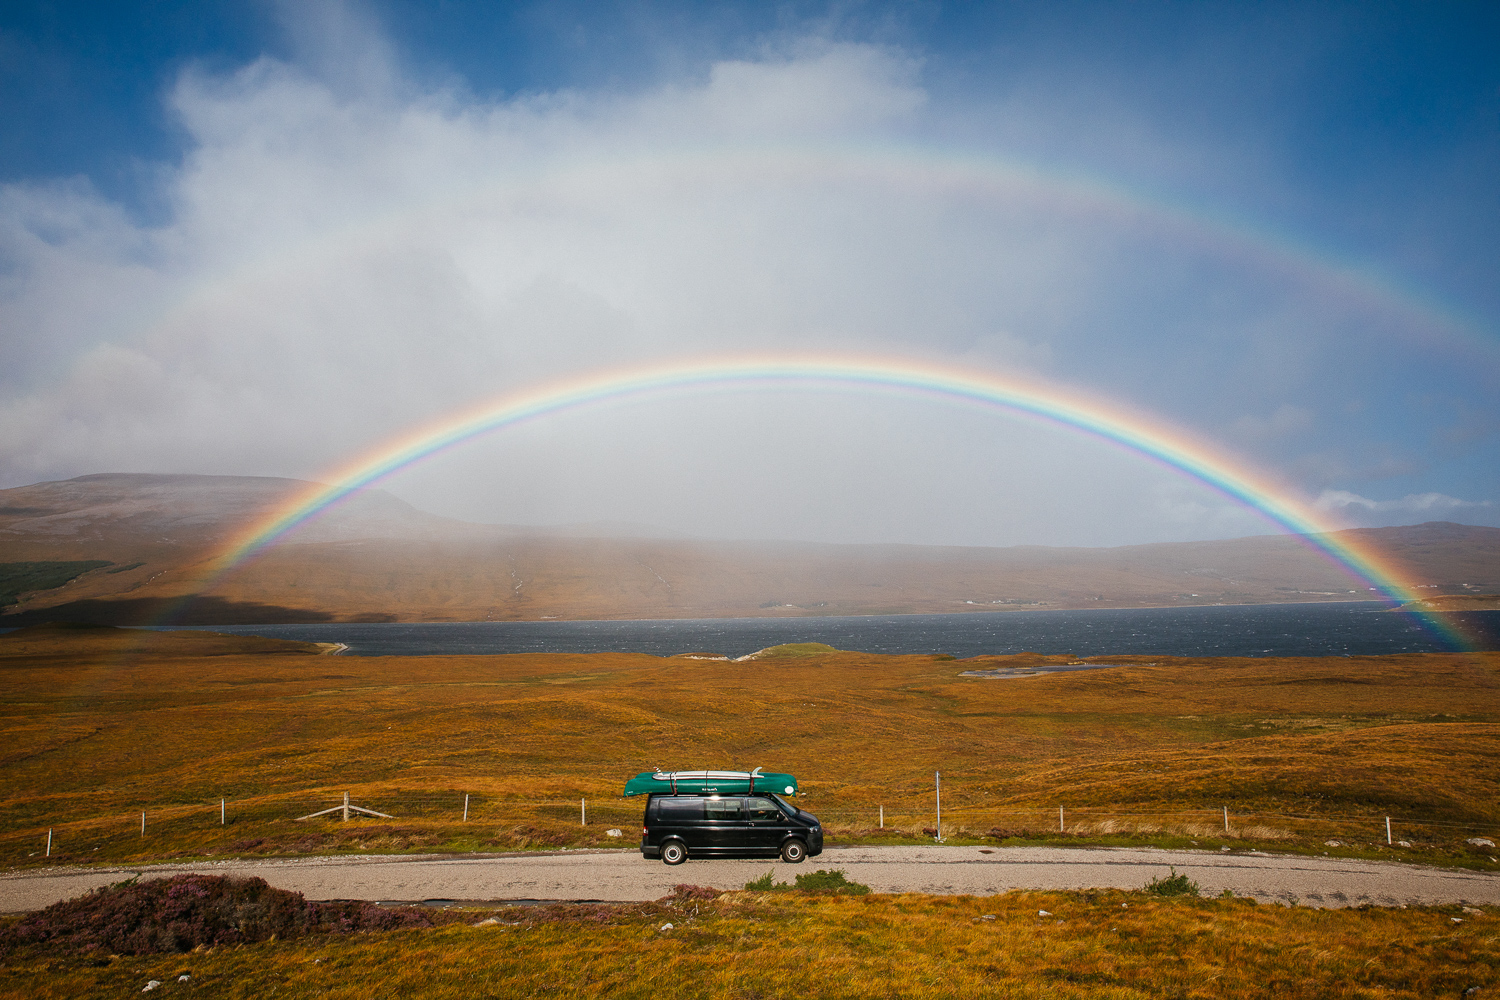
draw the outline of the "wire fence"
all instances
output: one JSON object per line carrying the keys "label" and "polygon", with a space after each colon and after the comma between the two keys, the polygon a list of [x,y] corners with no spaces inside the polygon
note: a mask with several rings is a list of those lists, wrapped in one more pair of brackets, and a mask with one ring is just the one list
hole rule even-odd
{"label": "wire fence", "polygon": [[[322,789],[211,802],[150,806],[133,812],[75,818],[59,815],[50,823],[35,809],[0,836],[6,854],[20,849],[27,856],[62,854],[75,858],[127,840],[212,844],[227,850],[256,837],[333,829],[391,834],[444,830],[446,836],[461,831],[573,830],[583,840],[600,838],[610,829],[620,830],[616,843],[632,844],[644,812],[644,798],[532,798],[457,790],[368,785],[350,789],[348,821],[344,815],[345,793]],[[959,801],[946,803],[907,797],[889,804],[842,801],[818,796],[796,802],[817,816],[830,837],[926,836],[936,838],[1165,835],[1267,842],[1311,838],[1370,844],[1458,843],[1495,840],[1500,822],[1373,813],[1316,815],[1219,807],[1057,806],[1000,807]]]}

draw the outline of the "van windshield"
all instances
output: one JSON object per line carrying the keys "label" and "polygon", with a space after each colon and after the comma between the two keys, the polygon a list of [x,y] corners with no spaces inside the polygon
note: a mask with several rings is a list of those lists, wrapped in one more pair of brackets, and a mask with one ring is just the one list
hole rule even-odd
{"label": "van windshield", "polygon": [[797,807],[788,802],[779,795],[772,794],[771,797],[782,806],[788,816],[796,816],[801,815],[802,811]]}

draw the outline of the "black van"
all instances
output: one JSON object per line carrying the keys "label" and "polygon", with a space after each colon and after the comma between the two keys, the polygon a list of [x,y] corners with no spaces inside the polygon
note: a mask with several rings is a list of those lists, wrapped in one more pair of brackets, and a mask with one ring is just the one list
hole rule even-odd
{"label": "black van", "polygon": [[650,794],[643,819],[641,851],[645,858],[658,858],[673,866],[693,857],[779,857],[790,863],[798,863],[823,851],[823,835],[818,819],[776,795],[677,795]]}

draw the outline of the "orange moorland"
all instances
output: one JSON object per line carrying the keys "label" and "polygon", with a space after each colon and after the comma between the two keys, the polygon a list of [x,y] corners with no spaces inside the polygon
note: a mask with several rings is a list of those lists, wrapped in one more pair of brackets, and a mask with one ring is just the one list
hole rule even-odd
{"label": "orange moorland", "polygon": [[[619,798],[625,777],[646,769],[761,766],[795,773],[834,841],[913,839],[931,822],[933,772],[943,772],[945,832],[952,836],[1173,844],[1221,831],[1226,806],[1233,839],[1307,850],[1336,835],[1353,851],[1492,867],[1488,855],[1465,842],[1500,827],[1500,653],[1334,658],[1094,658],[1107,669],[1046,674],[1066,657],[878,656],[793,645],[744,662],[626,654],[391,657],[327,656],[314,644],[177,632],[39,626],[0,636],[0,723],[5,767],[0,772],[0,857],[10,866],[43,864],[46,831],[53,830],[53,863],[216,855],[355,850],[486,850],[611,843],[605,829],[632,827],[640,802]],[[296,819],[339,802],[344,794],[394,819],[349,822]],[[1385,845],[1383,818],[1389,814],[1409,848]],[[997,671],[1024,676],[965,677],[965,671]],[[580,799],[588,800],[588,826],[580,823]]]}

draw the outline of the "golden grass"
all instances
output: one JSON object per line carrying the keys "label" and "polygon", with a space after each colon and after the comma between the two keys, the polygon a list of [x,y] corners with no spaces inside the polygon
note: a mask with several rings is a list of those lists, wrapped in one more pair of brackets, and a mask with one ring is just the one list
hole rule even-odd
{"label": "golden grass", "polygon": [[[1410,856],[1492,865],[1464,839],[1500,828],[1500,653],[1311,659],[1152,659],[1102,670],[1003,680],[962,679],[961,669],[1058,662],[1031,654],[963,661],[832,652],[738,663],[627,654],[380,658],[320,657],[311,645],[186,633],[42,629],[0,637],[0,864],[41,865],[45,831],[54,828],[54,862],[342,850],[485,850],[564,845],[632,846],[642,804],[618,798],[626,776],[652,768],[763,767],[794,772],[834,841],[910,839],[931,823],[932,772],[943,771],[945,834],[1041,837],[1056,828],[1058,805],[1067,808],[1068,836],[1186,844],[1195,836],[1316,849],[1330,836],[1384,854],[1383,815],[1397,817],[1396,835],[1417,844]],[[396,820],[295,822],[295,817],[336,804],[344,791]],[[589,827],[578,824],[578,799],[589,799]],[[1222,837],[1222,806],[1231,809],[1232,837]],[[229,799],[228,825],[219,826],[219,798]],[[469,823],[460,821],[464,793],[471,794]],[[882,804],[890,830],[875,829]]]}
{"label": "golden grass", "polygon": [[740,892],[708,902],[658,903],[612,909],[555,907],[496,910],[497,924],[277,942],[180,955],[87,959],[28,949],[11,954],[0,965],[0,993],[37,998],[135,994],[154,978],[163,997],[190,988],[193,995],[212,997],[317,996],[324,997],[707,997],[1089,998],[1405,998],[1462,995],[1475,986],[1483,997],[1500,982],[1500,917],[1445,908],[1319,910],[1260,905],[1248,900],[1156,899],[1140,893],[1014,893],[989,898],[913,896],[820,897]]}

